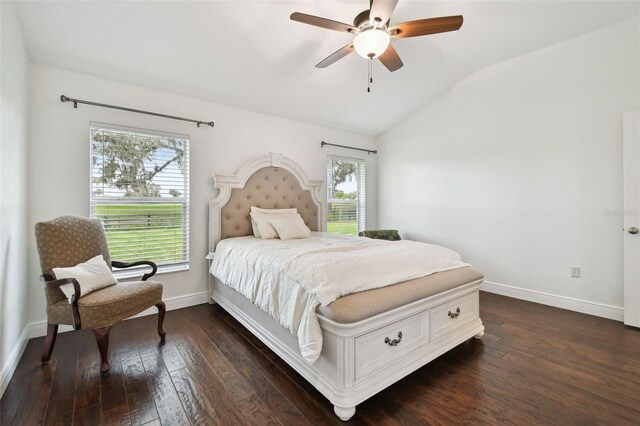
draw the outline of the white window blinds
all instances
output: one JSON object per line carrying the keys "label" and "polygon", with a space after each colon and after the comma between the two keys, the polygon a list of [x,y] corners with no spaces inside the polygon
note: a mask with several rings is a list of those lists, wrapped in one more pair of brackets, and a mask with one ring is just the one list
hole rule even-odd
{"label": "white window blinds", "polygon": [[110,253],[113,260],[128,262],[150,260],[158,264],[160,271],[188,268],[189,256],[189,137],[185,136],[91,123],[90,132],[91,187],[90,196],[90,211],[91,217],[100,219],[105,227]]}
{"label": "white window blinds", "polygon": [[327,232],[356,235],[365,229],[365,160],[329,156],[327,162],[327,199],[328,203],[327,226]]}

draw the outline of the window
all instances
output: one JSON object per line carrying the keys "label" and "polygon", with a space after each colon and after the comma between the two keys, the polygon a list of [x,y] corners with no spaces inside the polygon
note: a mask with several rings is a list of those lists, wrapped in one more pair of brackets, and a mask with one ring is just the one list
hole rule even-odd
{"label": "window", "polygon": [[329,156],[327,163],[327,199],[328,203],[327,226],[327,231],[333,233],[349,234],[356,235],[365,229],[365,160]]}
{"label": "window", "polygon": [[188,269],[189,255],[189,136],[163,133],[91,123],[90,132],[91,187],[90,196],[90,217],[101,219],[104,226],[112,259],[127,262],[150,260],[158,264],[160,272]]}

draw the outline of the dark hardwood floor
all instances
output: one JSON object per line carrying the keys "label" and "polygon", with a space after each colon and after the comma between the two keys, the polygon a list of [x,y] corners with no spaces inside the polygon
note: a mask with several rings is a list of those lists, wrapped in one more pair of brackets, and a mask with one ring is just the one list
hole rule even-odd
{"label": "dark hardwood floor", "polygon": [[[0,425],[67,424],[203,425],[208,424],[342,424],[333,412],[332,405],[301,377],[217,305],[202,305],[166,313],[167,342],[159,347],[154,315],[119,323],[112,331],[110,349],[111,375],[106,379],[100,379],[98,350],[90,330],[60,334],[50,363],[42,367],[39,362],[44,338],[31,339],[1,402]],[[617,425],[640,424],[640,332],[616,322],[486,293],[481,293],[481,316],[487,330],[483,340],[466,342],[358,406],[351,424],[517,424],[521,425],[598,424]]]}

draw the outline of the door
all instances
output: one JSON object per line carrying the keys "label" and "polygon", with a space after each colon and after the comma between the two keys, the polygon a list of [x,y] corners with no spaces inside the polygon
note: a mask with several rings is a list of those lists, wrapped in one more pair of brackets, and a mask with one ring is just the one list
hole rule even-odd
{"label": "door", "polygon": [[624,209],[623,213],[624,233],[624,323],[631,326],[640,327],[640,201],[640,111],[624,112],[623,121],[623,179]]}

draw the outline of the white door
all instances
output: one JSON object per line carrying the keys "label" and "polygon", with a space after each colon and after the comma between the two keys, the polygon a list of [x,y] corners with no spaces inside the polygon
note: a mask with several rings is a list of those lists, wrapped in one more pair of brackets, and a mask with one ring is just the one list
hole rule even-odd
{"label": "white door", "polygon": [[640,111],[624,112],[623,121],[623,179],[624,209],[623,213],[624,233],[624,323],[631,326],[640,327],[640,197]]}

